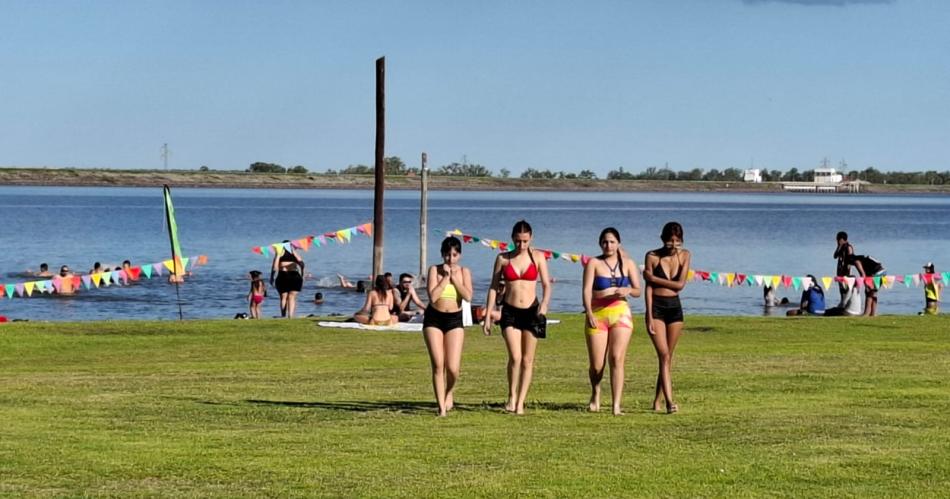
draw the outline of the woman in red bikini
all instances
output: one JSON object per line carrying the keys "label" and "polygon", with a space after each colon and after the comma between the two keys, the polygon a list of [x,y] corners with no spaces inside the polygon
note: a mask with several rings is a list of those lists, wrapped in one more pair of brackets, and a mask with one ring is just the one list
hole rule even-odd
{"label": "woman in red bikini", "polygon": [[[498,255],[494,265],[491,284],[486,303],[486,316],[483,326],[484,335],[491,335],[492,317],[500,279],[504,277],[506,287],[501,316],[498,322],[504,337],[509,357],[507,368],[509,390],[505,410],[524,415],[524,404],[532,378],[534,361],[539,333],[536,327],[540,315],[547,314],[550,298],[550,281],[545,257],[542,252],[531,249],[532,228],[525,220],[516,223],[511,231],[515,249]],[[539,302],[537,294],[537,284],[540,279],[542,294]]]}

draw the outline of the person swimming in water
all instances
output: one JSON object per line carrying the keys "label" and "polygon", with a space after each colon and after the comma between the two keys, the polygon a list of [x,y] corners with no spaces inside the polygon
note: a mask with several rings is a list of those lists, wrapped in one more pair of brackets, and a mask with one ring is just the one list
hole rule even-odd
{"label": "person swimming in water", "polygon": [[74,276],[67,265],[63,265],[58,276],[60,285],[57,293],[61,295],[73,295],[77,290],[73,278]]}

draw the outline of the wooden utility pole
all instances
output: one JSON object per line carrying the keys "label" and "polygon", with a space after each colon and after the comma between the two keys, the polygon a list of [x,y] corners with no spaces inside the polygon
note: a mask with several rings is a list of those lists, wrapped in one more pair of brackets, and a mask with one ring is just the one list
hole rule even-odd
{"label": "wooden utility pole", "polygon": [[385,57],[376,60],[376,130],[375,153],[375,184],[374,207],[374,227],[373,279],[383,273],[384,239],[384,212],[385,166],[384,156],[385,148]]}
{"label": "wooden utility pole", "polygon": [[427,245],[427,212],[428,180],[427,154],[423,152],[421,156],[421,190],[420,213],[420,248],[419,279],[416,281],[421,284],[425,282],[426,277]]}

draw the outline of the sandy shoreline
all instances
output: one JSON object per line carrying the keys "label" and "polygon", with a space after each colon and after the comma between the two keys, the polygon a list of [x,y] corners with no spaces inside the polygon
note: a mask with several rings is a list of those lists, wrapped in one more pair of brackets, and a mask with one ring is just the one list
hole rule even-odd
{"label": "sandy shoreline", "polygon": [[[370,175],[276,174],[213,171],[205,172],[191,171],[51,169],[35,168],[0,168],[0,186],[75,186],[98,187],[152,187],[167,184],[173,187],[198,188],[311,189],[373,189],[374,178]],[[768,182],[756,184],[740,182],[700,181],[664,181],[553,179],[489,178],[447,177],[431,176],[429,185],[431,190],[532,191],[670,192],[706,192],[775,193],[784,192],[781,183]],[[950,194],[950,185],[872,185],[867,186],[865,193],[921,193]],[[417,190],[420,184],[420,177],[387,177],[386,189]]]}

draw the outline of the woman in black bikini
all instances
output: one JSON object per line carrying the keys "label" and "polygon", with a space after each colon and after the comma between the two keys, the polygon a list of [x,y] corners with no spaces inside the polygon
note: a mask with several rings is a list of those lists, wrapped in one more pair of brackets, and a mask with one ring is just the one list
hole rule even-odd
{"label": "woman in black bikini", "polygon": [[[297,295],[302,290],[303,280],[304,262],[291,245],[290,249],[285,249],[281,254],[274,257],[270,277],[270,283],[275,286],[279,294],[282,317],[293,318],[295,313]],[[285,240],[285,245],[290,242]]]}
{"label": "woman in black bikini", "polygon": [[[515,250],[497,255],[494,266],[491,285],[487,296],[486,313],[483,329],[485,335],[491,335],[492,317],[500,280],[503,275],[506,282],[505,295],[499,325],[502,330],[509,356],[507,368],[509,392],[505,410],[524,415],[524,404],[532,378],[538,331],[535,326],[540,316],[547,313],[550,297],[550,281],[545,257],[542,252],[531,249],[532,228],[525,220],[516,223],[511,232]],[[541,283],[542,295],[539,302],[537,294],[538,279]]]}
{"label": "woman in black bikini", "polygon": [[671,366],[673,354],[682,330],[684,318],[679,293],[685,286],[691,259],[689,251],[682,248],[683,238],[683,227],[678,222],[669,222],[662,229],[661,236],[664,246],[646,253],[643,275],[646,285],[645,299],[646,303],[645,319],[647,329],[658,356],[659,365],[653,409],[661,412],[661,392],[665,400],[667,413],[671,414],[678,411],[678,407],[673,398],[671,376]]}

